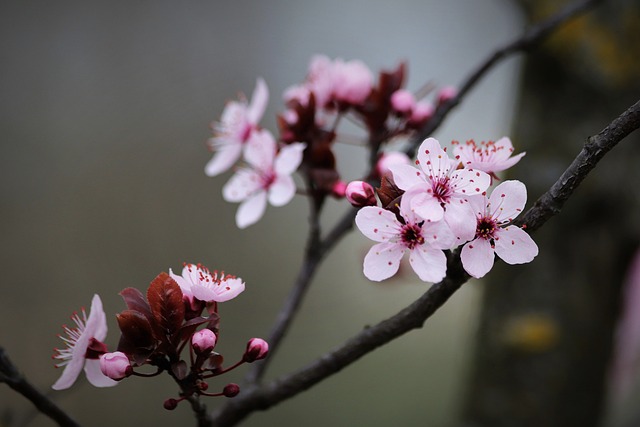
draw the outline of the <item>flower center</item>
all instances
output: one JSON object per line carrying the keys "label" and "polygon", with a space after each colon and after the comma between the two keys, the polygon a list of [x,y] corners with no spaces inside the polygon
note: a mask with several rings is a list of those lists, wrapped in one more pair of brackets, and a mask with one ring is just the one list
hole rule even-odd
{"label": "flower center", "polygon": [[410,249],[413,249],[416,245],[420,245],[424,244],[425,240],[422,234],[422,228],[417,224],[407,224],[403,226],[401,233],[402,242]]}
{"label": "flower center", "polygon": [[497,228],[496,222],[490,217],[483,217],[478,219],[476,233],[476,238],[481,238],[489,240],[494,238],[494,234]]}
{"label": "flower center", "polygon": [[433,196],[437,198],[440,203],[448,203],[452,192],[450,185],[450,177],[443,177],[445,178],[440,178],[436,181],[433,182],[432,186]]}

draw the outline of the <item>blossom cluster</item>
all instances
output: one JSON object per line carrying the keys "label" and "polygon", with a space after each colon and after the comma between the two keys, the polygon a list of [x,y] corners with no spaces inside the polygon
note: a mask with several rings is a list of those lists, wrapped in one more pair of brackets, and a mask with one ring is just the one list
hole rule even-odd
{"label": "blossom cluster", "polygon": [[415,167],[407,164],[393,164],[389,166],[390,174],[384,178],[378,194],[384,206],[379,208],[374,200],[358,212],[355,221],[362,234],[378,243],[370,249],[364,260],[364,275],[376,282],[391,277],[398,271],[404,253],[408,251],[410,265],[422,281],[437,282],[446,276],[447,260],[443,251],[462,246],[460,254],[463,268],[473,277],[480,278],[490,271],[494,263],[495,254],[510,265],[531,262],[538,252],[537,245],[525,231],[511,223],[525,207],[527,195],[525,185],[519,181],[507,180],[498,185],[488,194],[492,179],[497,172],[504,170],[517,162],[525,153],[512,157],[513,148],[510,140],[505,138],[478,146],[471,140],[466,145],[454,144],[454,155],[452,159],[436,139],[428,138],[419,147]]}
{"label": "blossom cluster", "polygon": [[[185,264],[180,276],[172,272],[159,274],[150,284],[145,295],[136,288],[127,288],[119,292],[128,308],[116,316],[121,335],[116,351],[110,352],[104,342],[107,332],[106,316],[99,295],[94,295],[89,316],[83,308],[82,314],[73,314],[74,327],[63,326],[66,335],[61,337],[66,347],[62,349],[56,349],[53,357],[60,362],[55,367],[64,367],[62,374],[52,387],[58,391],[71,387],[83,369],[90,383],[98,387],[114,386],[121,380],[132,375],[144,377],[154,376],[166,372],[176,381],[180,388],[180,397],[166,400],[164,406],[168,409],[174,409],[180,401],[195,395],[232,397],[238,394],[240,388],[235,384],[229,383],[218,393],[207,392],[208,386],[207,380],[225,373],[243,364],[262,359],[268,355],[268,344],[260,338],[253,338],[249,341],[242,357],[230,367],[223,367],[223,358],[215,349],[219,336],[220,317],[218,311],[218,304],[232,299],[244,291],[245,285],[241,279],[231,275],[210,271],[202,265]],[[154,368],[153,372],[142,372],[138,369],[146,364]],[[188,359],[181,357],[184,347],[188,347]]]}

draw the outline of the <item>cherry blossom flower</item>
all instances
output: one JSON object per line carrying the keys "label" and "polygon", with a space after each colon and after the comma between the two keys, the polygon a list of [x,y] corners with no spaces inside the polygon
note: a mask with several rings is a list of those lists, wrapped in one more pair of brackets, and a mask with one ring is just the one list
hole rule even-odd
{"label": "cherry blossom flower", "polygon": [[340,59],[335,59],[333,66],[333,95],[336,100],[356,105],[362,104],[366,99],[370,93],[373,85],[373,77],[369,69],[363,62],[358,60],[344,61]]}
{"label": "cherry blossom flower", "polygon": [[350,204],[355,207],[374,206],[377,204],[374,188],[369,183],[362,181],[352,181],[346,186],[345,195]]}
{"label": "cherry blossom flower", "polygon": [[461,253],[461,259],[464,269],[473,277],[480,278],[490,271],[494,263],[494,253],[508,264],[519,264],[531,262],[538,253],[538,247],[528,234],[516,225],[506,225],[519,215],[526,203],[527,194],[525,185],[519,181],[509,180],[502,183],[495,188],[487,201],[486,196],[478,196],[471,201],[477,220],[477,226],[475,238],[463,246]]}
{"label": "cherry blossom flower", "polygon": [[207,143],[214,152],[213,158],[206,164],[205,173],[209,176],[216,176],[230,169],[241,156],[242,150],[252,134],[258,127],[258,123],[263,115],[269,98],[268,89],[263,79],[259,77],[249,104],[242,95],[240,101],[230,101],[223,111],[220,122],[212,125],[214,136]]}
{"label": "cherry blossom flower", "polygon": [[438,282],[446,276],[446,257],[442,251],[451,247],[454,243],[455,237],[444,221],[435,222],[427,221],[416,215],[412,207],[411,198],[416,196],[410,192],[406,192],[401,199],[399,213],[401,220],[391,211],[371,206],[362,208],[356,216],[355,221],[361,232],[370,239],[379,242],[371,248],[365,257],[363,270],[366,277],[374,281],[382,281],[392,276],[398,271],[401,259],[405,252],[409,252],[410,264],[421,280],[429,282]]}
{"label": "cherry blossom flower", "polygon": [[245,287],[245,283],[239,278],[235,276],[216,271],[210,272],[208,268],[200,264],[184,264],[182,275],[175,275],[170,268],[169,275],[179,285],[183,295],[191,301],[195,298],[198,300],[206,302],[224,302],[234,298],[244,291]]}
{"label": "cherry blossom flower", "polygon": [[428,138],[421,145],[419,149],[416,162],[421,169],[408,165],[390,165],[395,183],[399,188],[406,191],[412,188],[419,189],[418,194],[413,198],[411,207],[417,215],[426,220],[435,221],[445,220],[461,243],[474,237],[475,229],[475,219],[468,203],[468,197],[480,194],[486,190],[490,184],[490,177],[484,172],[472,169],[456,169],[456,162],[450,158],[437,140],[433,138]]}
{"label": "cherry blossom flower", "polygon": [[521,153],[511,158],[514,149],[511,141],[508,137],[504,137],[496,141],[482,142],[478,145],[472,140],[466,142],[466,144],[460,144],[456,141],[453,142],[455,157],[462,163],[465,168],[471,168],[483,171],[497,179],[496,173],[507,169],[516,164],[526,153]]}
{"label": "cherry blossom flower", "polygon": [[96,387],[109,387],[118,384],[103,374],[100,367],[99,356],[107,352],[106,347],[102,342],[105,338],[107,333],[106,316],[103,309],[101,300],[98,295],[94,295],[92,301],[90,312],[88,318],[84,309],[80,313],[75,313],[72,317],[76,327],[63,326],[66,336],[60,336],[67,347],[63,349],[56,349],[53,358],[61,361],[54,366],[65,367],[60,377],[51,388],[61,390],[71,387],[83,369],[89,382]]}
{"label": "cherry blossom flower", "polygon": [[252,134],[245,150],[245,159],[250,167],[239,169],[223,187],[223,198],[230,202],[241,202],[236,215],[236,223],[239,228],[244,228],[257,222],[265,212],[267,201],[274,206],[282,206],[288,203],[295,195],[296,187],[291,174],[296,171],[301,162],[305,143],[293,143],[282,148],[278,154],[276,142],[271,133],[266,130],[261,130]]}
{"label": "cherry blossom flower", "polygon": [[412,160],[404,153],[399,151],[389,151],[381,154],[376,164],[375,169],[376,174],[379,178],[388,173],[391,173],[390,169],[389,169],[391,165],[399,164],[410,165]]}

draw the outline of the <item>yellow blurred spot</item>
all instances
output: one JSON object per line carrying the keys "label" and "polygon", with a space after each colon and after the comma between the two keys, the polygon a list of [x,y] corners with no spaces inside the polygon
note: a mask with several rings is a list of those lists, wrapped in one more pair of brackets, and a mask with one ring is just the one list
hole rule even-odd
{"label": "yellow blurred spot", "polygon": [[518,315],[510,319],[505,323],[502,335],[505,345],[515,350],[527,352],[544,352],[555,346],[559,339],[559,329],[555,320],[549,315],[538,313]]}

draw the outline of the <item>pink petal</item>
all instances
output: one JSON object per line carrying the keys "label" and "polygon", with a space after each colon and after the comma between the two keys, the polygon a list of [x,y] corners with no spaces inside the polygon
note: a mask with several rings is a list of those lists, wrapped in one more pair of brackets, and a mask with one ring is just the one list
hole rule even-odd
{"label": "pink petal", "polygon": [[378,243],[371,248],[365,257],[363,271],[365,276],[372,281],[382,281],[394,275],[398,270],[400,265],[400,261],[404,253],[404,246],[394,243]]}
{"label": "pink petal", "polygon": [[496,163],[493,168],[492,172],[498,172],[503,171],[509,168],[519,162],[519,160],[527,153],[523,152],[504,161]]}
{"label": "pink petal", "polygon": [[492,158],[493,162],[497,163],[502,162],[508,159],[512,154],[514,150],[511,140],[507,137],[503,137],[493,143],[496,150]]}
{"label": "pink petal", "polygon": [[402,190],[406,190],[416,185],[426,183],[424,173],[419,169],[407,164],[393,164],[388,166],[393,176],[394,183]]}
{"label": "pink petal", "polygon": [[523,230],[516,226],[509,226],[500,230],[495,240],[495,252],[502,260],[508,264],[519,264],[531,262],[538,253],[538,247],[531,237]]}
{"label": "pink petal", "polygon": [[423,237],[428,244],[433,247],[440,250],[449,249],[456,243],[456,237],[449,226],[445,221],[439,221],[437,222],[425,222],[422,227],[422,233]]}
{"label": "pink petal", "polygon": [[252,133],[245,146],[244,153],[244,159],[253,167],[262,171],[272,170],[277,147],[276,142],[272,134],[267,129],[262,129]]}
{"label": "pink petal", "polygon": [[274,206],[283,206],[290,202],[295,195],[296,191],[296,187],[292,178],[288,175],[281,176],[278,176],[268,189],[268,199],[270,204]]}
{"label": "pink petal", "polygon": [[461,259],[463,267],[470,275],[476,278],[480,278],[487,274],[491,269],[494,263],[494,251],[489,241],[485,239],[479,238],[468,243],[462,248],[461,255]]}
{"label": "pink petal", "polygon": [[258,192],[241,203],[236,214],[236,223],[239,228],[243,229],[257,222],[263,215],[265,211],[267,203],[267,193],[263,190]]}
{"label": "pink petal", "polygon": [[[420,192],[422,193],[415,194],[410,200],[411,211],[420,218],[427,221],[437,222],[442,220],[444,215],[444,209],[438,200],[429,193],[425,192]],[[407,193],[413,193],[413,188],[411,191],[407,191],[403,196],[403,201],[406,196],[407,198]]]}
{"label": "pink petal", "polygon": [[481,194],[487,190],[491,182],[491,177],[486,173],[482,171],[474,169],[462,169],[451,174],[451,185],[454,189],[455,193],[460,195],[469,196]]}
{"label": "pink petal", "polygon": [[[188,267],[183,268],[182,276],[174,274],[170,268],[169,270],[169,274],[172,279],[178,284],[184,296],[191,300],[193,296],[190,284],[187,283],[183,276],[188,273]],[[184,272],[187,271],[187,273]]]}
{"label": "pink petal", "polygon": [[410,263],[413,269],[422,281],[436,283],[442,280],[446,274],[446,267],[447,261],[443,251],[429,246],[430,245],[420,245],[410,251]]}
{"label": "pink petal", "polygon": [[224,200],[230,202],[239,202],[245,200],[253,194],[254,194],[261,189],[261,178],[255,171],[248,169],[239,169],[229,180],[223,187],[222,192]]}
{"label": "pink petal", "polygon": [[212,158],[205,167],[205,175],[212,177],[218,175],[230,169],[233,165],[240,157],[242,149],[242,143],[238,142],[239,143],[233,143],[219,144]]}
{"label": "pink petal", "polygon": [[448,174],[452,166],[452,162],[445,151],[441,147],[439,142],[434,138],[426,138],[419,148],[417,156],[418,162],[423,171],[433,180],[446,177]]}
{"label": "pink petal", "polygon": [[116,385],[119,383],[116,381],[111,379],[102,373],[100,368],[100,364],[99,359],[87,359],[85,363],[84,368],[85,374],[88,380],[93,386],[98,387],[111,387]]}
{"label": "pink petal", "polygon": [[526,203],[527,198],[526,187],[522,182],[514,180],[509,180],[503,182],[494,189],[489,199],[489,203],[487,209],[491,216],[500,223],[509,222],[521,213]]}
{"label": "pink petal", "polygon": [[275,159],[274,166],[275,172],[279,175],[289,175],[296,171],[303,159],[303,152],[306,146],[306,143],[293,143],[282,148]]}
{"label": "pink petal", "polygon": [[245,287],[245,283],[239,278],[223,280],[220,285],[223,289],[218,293],[217,298],[215,301],[220,302],[224,302],[230,300],[234,298],[244,291]]}
{"label": "pink petal", "polygon": [[399,235],[401,227],[393,213],[378,207],[368,206],[359,210],[355,218],[355,222],[360,231],[368,238],[377,242],[387,242],[395,238]]}
{"label": "pink petal", "polygon": [[[52,387],[55,390],[62,390],[71,387],[76,380],[82,370],[85,361],[84,354],[78,357],[74,354],[72,358],[64,367],[64,369],[61,375]],[[85,344],[84,348],[84,352],[86,352],[87,347]]]}
{"label": "pink petal", "polygon": [[472,240],[475,236],[477,225],[477,220],[470,204],[458,198],[453,198],[451,203],[447,204],[444,216],[444,221],[447,223],[455,237],[456,242],[456,246],[462,243]]}
{"label": "pink petal", "polygon": [[267,105],[269,97],[268,89],[266,83],[262,78],[258,78],[254,91],[251,98],[251,102],[247,110],[247,119],[252,125],[257,125],[263,115]]}

